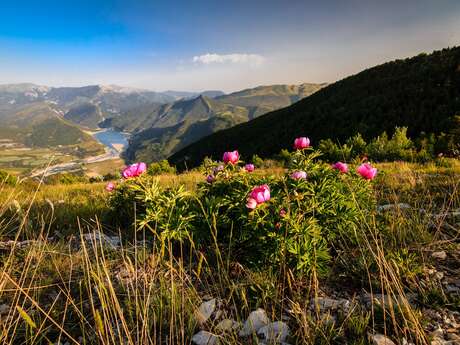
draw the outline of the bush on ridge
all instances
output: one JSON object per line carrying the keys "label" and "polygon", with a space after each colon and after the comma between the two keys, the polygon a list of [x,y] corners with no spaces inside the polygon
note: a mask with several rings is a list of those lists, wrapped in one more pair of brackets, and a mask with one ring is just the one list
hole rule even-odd
{"label": "bush on ridge", "polygon": [[146,174],[125,180],[111,194],[110,203],[115,215],[122,220],[131,222],[136,213],[136,227],[150,230],[162,246],[169,240],[191,243],[199,250],[216,244],[229,258],[261,269],[274,263],[285,264],[299,274],[326,273],[331,263],[331,256],[357,243],[366,219],[376,207],[371,182],[376,173],[370,164],[364,164],[355,171],[335,168],[319,160],[320,152],[311,148],[308,138],[298,138],[295,142],[295,150],[289,154],[289,169],[284,176],[262,176],[252,173],[254,167],[243,164],[237,151],[224,153],[223,163],[206,160],[202,169],[206,177],[193,195],[182,187],[162,189],[156,179]]}

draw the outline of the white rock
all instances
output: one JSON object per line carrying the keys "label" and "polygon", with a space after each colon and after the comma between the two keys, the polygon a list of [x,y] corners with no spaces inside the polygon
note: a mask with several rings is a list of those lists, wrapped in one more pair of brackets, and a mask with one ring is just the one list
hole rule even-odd
{"label": "white rock", "polygon": [[0,315],[7,314],[9,312],[10,308],[10,306],[6,304],[1,304],[0,307]]}
{"label": "white rock", "polygon": [[226,332],[237,329],[241,327],[241,323],[238,322],[230,319],[225,319],[223,320],[217,324],[216,329],[218,331],[222,332]]}
{"label": "white rock", "polygon": [[261,328],[269,323],[269,320],[267,316],[265,311],[260,308],[255,311],[251,312],[248,318],[244,324],[243,329],[239,332],[239,336],[243,336],[242,337],[251,335],[251,334],[255,333]]}
{"label": "white rock", "polygon": [[444,277],[444,272],[440,272],[438,271],[434,274],[434,278],[438,280],[442,280]]}
{"label": "white rock", "polygon": [[447,255],[445,251],[440,251],[436,252],[433,252],[431,255],[431,257],[436,258],[434,259],[445,260],[447,257]]}
{"label": "white rock", "polygon": [[120,238],[117,236],[109,236],[99,232],[95,232],[91,233],[87,233],[82,235],[83,238],[86,242],[91,243],[95,242],[97,246],[100,242],[104,245],[115,248],[117,248],[120,246],[121,242]]}
{"label": "white rock", "polygon": [[444,332],[442,328],[439,325],[438,328],[432,332],[431,331],[431,336],[434,338],[438,337],[441,338],[444,336]]}
{"label": "white rock", "polygon": [[395,204],[388,204],[377,206],[377,211],[386,211],[394,209],[410,209],[411,207],[409,204],[405,203],[399,203]]}
{"label": "white rock", "polygon": [[273,322],[261,328],[257,331],[257,334],[262,336],[267,340],[270,342],[284,342],[289,335],[290,333],[289,327],[284,322],[278,321],[277,322]]}
{"label": "white rock", "polygon": [[321,312],[323,312],[329,310],[335,310],[340,308],[345,309],[343,310],[349,309],[350,303],[350,301],[343,299],[338,300],[330,298],[324,297],[319,297],[315,299],[312,299],[311,306],[311,310],[315,310],[317,306],[318,306]]}
{"label": "white rock", "polygon": [[210,300],[201,304],[199,308],[195,311],[195,315],[196,319],[199,324],[203,324],[210,318],[216,307],[216,299],[214,298]]}
{"label": "white rock", "polygon": [[452,342],[448,342],[443,339],[439,338],[440,337],[435,337],[430,343],[430,345],[445,345],[449,344],[450,345],[451,343]]}
{"label": "white rock", "polygon": [[192,337],[192,342],[193,342],[198,345],[214,345],[219,344],[219,337],[209,332],[205,331],[202,330],[196,334]]}
{"label": "white rock", "polygon": [[395,343],[391,340],[382,334],[374,334],[376,335],[372,335],[372,339],[373,345],[395,345]]}

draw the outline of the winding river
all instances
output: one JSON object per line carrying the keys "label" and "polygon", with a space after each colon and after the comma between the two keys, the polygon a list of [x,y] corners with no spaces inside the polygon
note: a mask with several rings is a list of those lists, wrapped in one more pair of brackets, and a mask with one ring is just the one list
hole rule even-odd
{"label": "winding river", "polygon": [[115,131],[111,129],[106,129],[99,131],[92,134],[95,139],[105,146],[111,151],[118,156],[123,152],[126,148],[128,144],[128,134],[121,132]]}
{"label": "winding river", "polygon": [[99,155],[76,160],[69,162],[53,165],[46,168],[36,170],[32,172],[30,176],[34,177],[37,176],[47,176],[59,173],[77,171],[81,170],[82,165],[86,164],[99,162],[119,158],[121,154],[126,148],[128,145],[128,141],[129,135],[125,133],[115,131],[111,129],[104,129],[99,131],[90,133],[95,139],[105,146],[106,150],[104,154]]}

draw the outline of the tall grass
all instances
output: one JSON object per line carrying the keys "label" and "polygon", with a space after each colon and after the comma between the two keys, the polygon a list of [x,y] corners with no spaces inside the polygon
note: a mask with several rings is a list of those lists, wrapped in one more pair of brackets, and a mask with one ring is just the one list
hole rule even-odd
{"label": "tall grass", "polygon": [[[293,273],[281,263],[263,271],[251,269],[229,259],[228,248],[222,248],[217,243],[205,252],[197,250],[193,242],[178,246],[166,241],[164,249],[156,245],[154,240],[141,231],[134,236],[125,232],[136,230],[115,229],[105,217],[106,207],[102,184],[60,186],[10,187],[0,185],[0,232],[4,241],[1,247],[0,290],[0,342],[6,344],[72,343],[77,344],[189,344],[199,327],[194,314],[201,302],[208,297],[217,297],[221,302],[219,308],[226,318],[243,321],[251,311],[258,307],[264,308],[272,320],[286,320],[292,331],[291,343],[302,344],[368,344],[368,333],[383,333],[400,342],[403,337],[417,344],[429,344],[420,309],[428,292],[426,285],[421,284],[423,267],[429,264],[429,253],[440,248],[448,250],[459,234],[447,226],[456,227],[447,217],[432,217],[460,207],[458,170],[452,169],[435,173],[401,164],[386,167],[387,174],[382,174],[377,192],[381,203],[409,203],[413,208],[396,207],[384,214],[377,214],[369,220],[363,216],[358,255],[350,250],[344,262],[336,262],[330,276],[323,278],[314,272],[307,279]],[[337,297],[348,295],[351,302],[351,310],[348,314],[338,315],[333,323],[317,306],[311,307],[311,300],[334,292]],[[160,183],[174,185],[185,183],[192,192],[200,174],[182,176],[160,176]],[[235,330],[219,336],[222,344],[243,344],[256,343],[254,339],[239,339]],[[113,247],[97,235],[102,232],[118,235],[125,239],[120,247]],[[358,300],[363,290],[371,294],[371,307],[367,310]],[[217,321],[210,321],[203,327],[215,333]],[[409,294],[416,293],[419,303],[409,303]],[[210,232],[217,231],[210,222]]]}

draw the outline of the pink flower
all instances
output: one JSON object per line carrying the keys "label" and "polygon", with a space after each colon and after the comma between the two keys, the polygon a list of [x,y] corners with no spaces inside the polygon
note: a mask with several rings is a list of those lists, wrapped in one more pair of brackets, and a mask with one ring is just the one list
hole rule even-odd
{"label": "pink flower", "polygon": [[105,187],[105,190],[109,192],[112,192],[115,188],[115,184],[112,182],[108,182]]}
{"label": "pink flower", "polygon": [[209,183],[213,183],[215,179],[216,178],[212,175],[208,175],[206,178],[206,181]]}
{"label": "pink flower", "polygon": [[237,150],[234,151],[226,152],[225,152],[223,156],[223,159],[224,163],[229,164],[235,164],[238,162],[239,158],[239,154]]}
{"label": "pink flower", "polygon": [[264,184],[265,185],[258,186],[253,188],[248,197],[246,207],[250,209],[253,209],[259,205],[269,200],[270,200],[270,190],[268,185]]}
{"label": "pink flower", "polygon": [[331,166],[333,167],[331,168],[339,170],[342,173],[347,173],[348,171],[348,165],[345,163],[341,162],[337,162]]}
{"label": "pink flower", "polygon": [[143,162],[138,162],[140,163],[135,163],[125,168],[122,173],[122,176],[126,179],[133,177],[137,177],[138,176],[145,172],[147,169],[147,167],[145,163]]}
{"label": "pink flower", "polygon": [[290,176],[292,179],[300,180],[298,179],[306,179],[307,177],[307,175],[305,171],[297,171],[293,172]]}
{"label": "pink flower", "polygon": [[282,209],[281,209],[279,213],[280,217],[284,218],[285,217],[287,213],[286,210]]}
{"label": "pink flower", "polygon": [[299,150],[307,148],[310,146],[310,141],[308,137],[298,137],[300,138],[296,138],[294,142],[294,149]]}
{"label": "pink flower", "polygon": [[224,166],[221,164],[219,165],[213,169],[213,174],[215,175],[219,172],[224,170]]}
{"label": "pink flower", "polygon": [[252,210],[256,208],[257,206],[257,202],[256,200],[252,198],[248,198],[247,201],[246,206],[247,208]]}
{"label": "pink flower", "polygon": [[248,172],[252,172],[256,169],[255,168],[253,164],[246,164],[244,167],[244,169]]}
{"label": "pink flower", "polygon": [[372,166],[370,163],[362,163],[357,169],[358,174],[359,174],[364,178],[368,180],[370,180],[374,179],[377,174],[377,169],[373,167]]}

